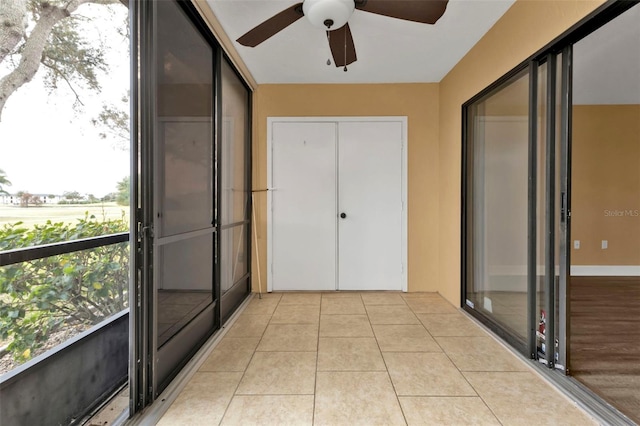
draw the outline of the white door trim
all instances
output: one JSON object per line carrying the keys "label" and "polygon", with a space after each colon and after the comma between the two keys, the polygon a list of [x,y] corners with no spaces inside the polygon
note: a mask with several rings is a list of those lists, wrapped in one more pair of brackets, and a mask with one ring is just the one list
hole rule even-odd
{"label": "white door trim", "polygon": [[273,147],[272,132],[274,123],[317,122],[332,122],[336,123],[345,122],[400,122],[402,130],[401,140],[402,144],[401,196],[402,200],[401,251],[402,268],[401,283],[403,292],[407,292],[408,288],[407,277],[408,273],[407,262],[407,193],[408,136],[408,116],[377,116],[373,117],[267,117],[267,189],[267,233],[267,291],[271,292],[273,288],[272,247],[273,240],[272,201],[273,190],[278,190],[273,187],[273,164],[272,151]]}

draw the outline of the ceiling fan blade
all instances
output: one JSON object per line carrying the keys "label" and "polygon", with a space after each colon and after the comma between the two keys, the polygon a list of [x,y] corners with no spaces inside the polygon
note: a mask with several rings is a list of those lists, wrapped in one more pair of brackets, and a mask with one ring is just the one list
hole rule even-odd
{"label": "ceiling fan blade", "polygon": [[245,46],[254,47],[258,45],[295,22],[303,16],[302,7],[302,3],[298,3],[284,10],[263,22],[252,29],[239,38],[237,42]]}
{"label": "ceiling fan blade", "polygon": [[357,60],[354,42],[352,36],[348,23],[336,30],[331,31],[327,31],[327,35],[333,58],[334,64],[338,67],[349,65]]}
{"label": "ceiling fan blade", "polygon": [[446,9],[448,0],[356,0],[355,5],[356,9],[372,13],[409,21],[428,24],[434,24],[444,13]]}

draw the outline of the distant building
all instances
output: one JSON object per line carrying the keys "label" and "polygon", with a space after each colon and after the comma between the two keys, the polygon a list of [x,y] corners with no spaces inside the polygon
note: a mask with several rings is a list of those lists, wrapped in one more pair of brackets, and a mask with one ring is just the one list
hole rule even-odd
{"label": "distant building", "polygon": [[[42,204],[58,204],[62,200],[62,196],[58,195],[48,194],[32,194],[32,196],[37,197],[41,200]],[[0,204],[5,205],[9,205],[20,206],[20,196],[13,194],[4,194],[0,196]]]}

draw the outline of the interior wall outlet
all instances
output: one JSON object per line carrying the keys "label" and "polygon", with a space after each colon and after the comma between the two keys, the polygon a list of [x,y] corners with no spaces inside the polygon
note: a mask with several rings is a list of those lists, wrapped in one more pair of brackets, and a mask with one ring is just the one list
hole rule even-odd
{"label": "interior wall outlet", "polygon": [[580,240],[574,240],[574,249],[580,249]]}
{"label": "interior wall outlet", "polygon": [[608,247],[608,240],[602,240],[601,244],[601,248],[603,249],[607,249]]}

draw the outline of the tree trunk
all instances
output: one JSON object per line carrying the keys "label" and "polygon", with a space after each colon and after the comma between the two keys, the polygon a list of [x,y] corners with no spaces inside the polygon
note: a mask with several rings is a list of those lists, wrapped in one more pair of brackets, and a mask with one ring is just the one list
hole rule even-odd
{"label": "tree trunk", "polygon": [[4,60],[7,55],[14,49],[23,37],[27,23],[27,15],[26,0],[2,0],[2,6],[0,9],[0,63]]}

